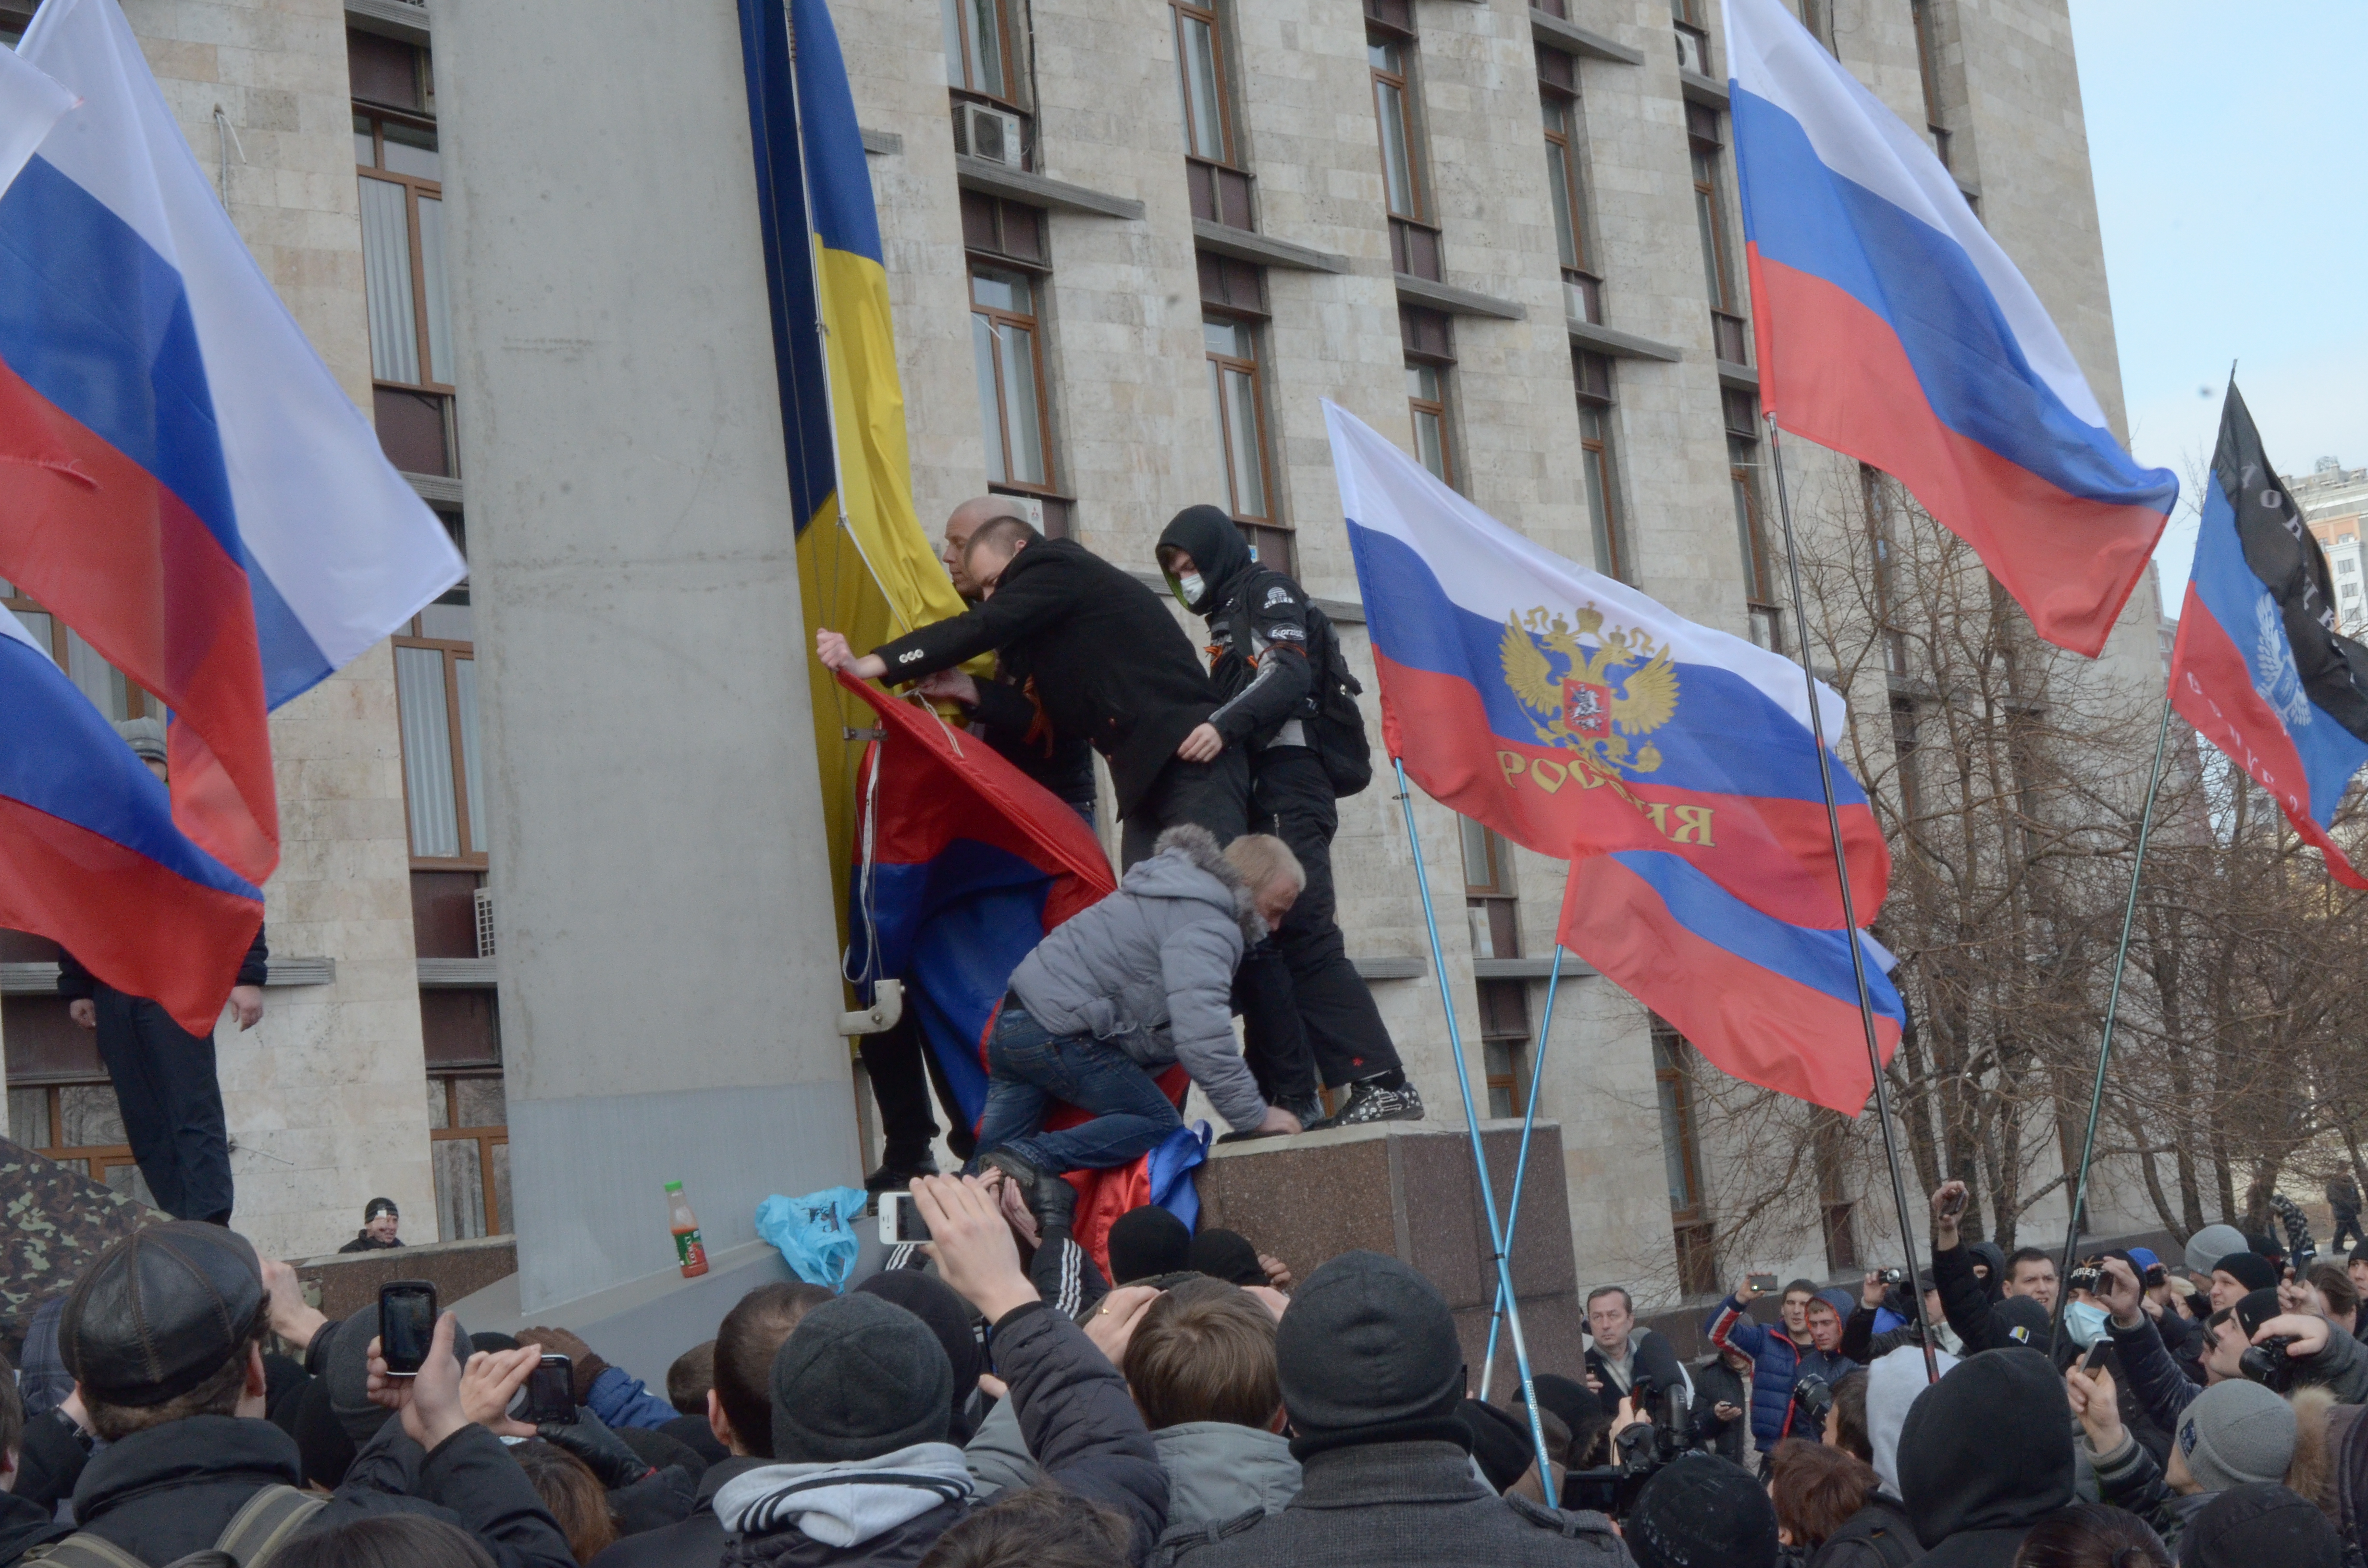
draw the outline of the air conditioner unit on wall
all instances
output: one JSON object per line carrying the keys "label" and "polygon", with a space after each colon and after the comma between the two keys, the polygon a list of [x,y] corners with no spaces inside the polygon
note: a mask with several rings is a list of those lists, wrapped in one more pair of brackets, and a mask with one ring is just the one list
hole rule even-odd
{"label": "air conditioner unit on wall", "polygon": [[973,103],[962,103],[955,106],[955,137],[957,153],[1018,169],[1024,165],[1023,122],[1018,114]]}

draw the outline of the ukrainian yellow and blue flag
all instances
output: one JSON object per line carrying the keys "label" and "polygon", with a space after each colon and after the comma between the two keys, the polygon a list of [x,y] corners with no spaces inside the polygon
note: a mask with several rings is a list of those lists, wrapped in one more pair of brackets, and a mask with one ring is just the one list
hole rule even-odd
{"label": "ukrainian yellow and blue flag", "polygon": [[[840,630],[859,651],[964,609],[914,511],[901,388],[877,212],[845,65],[825,0],[738,0],[756,172],[806,629]],[[844,911],[860,744],[845,732],[874,723],[871,710],[809,660],[815,746],[839,910]]]}

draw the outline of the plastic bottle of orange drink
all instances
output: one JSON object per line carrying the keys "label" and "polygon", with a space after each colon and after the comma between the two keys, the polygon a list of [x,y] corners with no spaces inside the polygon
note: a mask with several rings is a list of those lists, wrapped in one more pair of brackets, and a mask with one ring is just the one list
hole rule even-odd
{"label": "plastic bottle of orange drink", "polygon": [[707,1274],[709,1267],[699,1225],[685,1195],[682,1181],[671,1181],[665,1184],[670,1212],[670,1227],[677,1248],[681,1273],[684,1278],[695,1278]]}

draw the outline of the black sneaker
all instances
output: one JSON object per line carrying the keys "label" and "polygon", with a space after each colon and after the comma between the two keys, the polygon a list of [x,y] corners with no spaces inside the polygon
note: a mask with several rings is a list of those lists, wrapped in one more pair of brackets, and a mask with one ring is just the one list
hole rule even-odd
{"label": "black sneaker", "polygon": [[1398,1119],[1420,1120],[1427,1113],[1417,1089],[1410,1080],[1396,1088],[1383,1087],[1376,1079],[1352,1082],[1346,1103],[1338,1113],[1307,1125],[1305,1131],[1314,1131]]}
{"label": "black sneaker", "polygon": [[1067,1228],[1073,1221],[1076,1190],[1058,1174],[1037,1166],[1008,1150],[996,1150],[980,1158],[981,1168],[1002,1171],[1007,1180],[1017,1187],[1038,1223],[1041,1234],[1057,1228]]}
{"label": "black sneaker", "polygon": [[884,1192],[907,1190],[914,1177],[941,1174],[932,1153],[925,1150],[916,1160],[909,1162],[884,1159],[881,1166],[866,1177],[864,1185],[867,1191],[875,1195]]}

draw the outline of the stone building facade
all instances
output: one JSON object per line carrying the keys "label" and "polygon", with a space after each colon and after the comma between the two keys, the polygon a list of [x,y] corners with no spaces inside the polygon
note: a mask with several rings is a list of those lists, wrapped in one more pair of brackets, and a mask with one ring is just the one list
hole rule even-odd
{"label": "stone building facade", "polygon": [[[773,1047],[771,951],[809,1017],[836,1006],[812,889],[819,851],[772,867],[804,906],[658,891],[664,923],[606,925],[587,906],[652,882],[652,865],[609,847],[660,819],[705,893],[735,882],[731,858],[666,810],[684,780],[583,743],[618,737],[607,693],[700,757],[700,787],[806,791],[796,602],[777,537],[734,534],[715,508],[771,506],[747,347],[766,336],[736,44],[728,17],[666,19],[604,0],[573,8],[563,46],[541,19],[443,0],[125,0],[196,149],[222,158],[231,209],[275,281],[419,488],[472,545],[472,588],[275,721],[290,854],[270,890],[275,949],[323,960],[247,1039],[223,1038],[245,1224],[281,1252],[330,1245],[381,1188],[450,1234],[507,1227],[510,1123],[573,1140],[626,1138],[678,1017],[629,986],[723,1000],[737,1056],[656,1117],[715,1115],[754,1083],[780,1087],[803,1152],[758,1192],[858,1177],[854,1085],[835,1036]],[[1047,526],[1140,573],[1173,512],[1215,500],[1338,612],[1353,665],[1371,671],[1321,416],[1325,398],[1402,440],[1497,518],[1701,621],[1799,653],[1780,589],[1715,4],[1683,0],[837,0],[833,9],[869,153],[893,298],[917,508],[926,527],[990,486],[1040,509]],[[1905,119],[1929,128],[1968,196],[2048,306],[2118,426],[2120,386],[2066,0],[1804,0],[1812,30]],[[1555,999],[1540,1113],[1561,1122],[1580,1278],[1652,1279],[1666,1301],[1729,1271],[1702,1169],[1729,1157],[1691,1104],[1697,1064],[1632,999],[1571,960]],[[1414,812],[1443,913],[1446,977],[1484,1116],[1516,1114],[1530,1079],[1562,874],[1417,796]],[[1406,835],[1385,781],[1342,807],[1340,920],[1437,1119],[1462,1119]],[[1878,1244],[1856,1190],[1803,1193],[1780,1268],[1825,1276]],[[687,684],[738,674],[681,710],[598,650],[613,612]],[[9,1062],[57,1080],[31,955],[13,953]],[[2134,687],[2161,678],[2151,584],[2135,596],[2100,667]],[[615,1237],[550,1239],[587,1288],[632,1274]],[[1855,485],[1857,467],[1797,441],[1786,449],[1796,493]],[[702,615],[730,630],[729,657],[703,661],[660,630]],[[761,754],[741,773],[705,755],[693,719]],[[611,449],[592,450],[539,415],[569,398]],[[767,834],[794,836],[811,801],[761,811]],[[648,376],[639,407],[599,383]],[[1887,702],[1879,673],[1851,700]]]}

